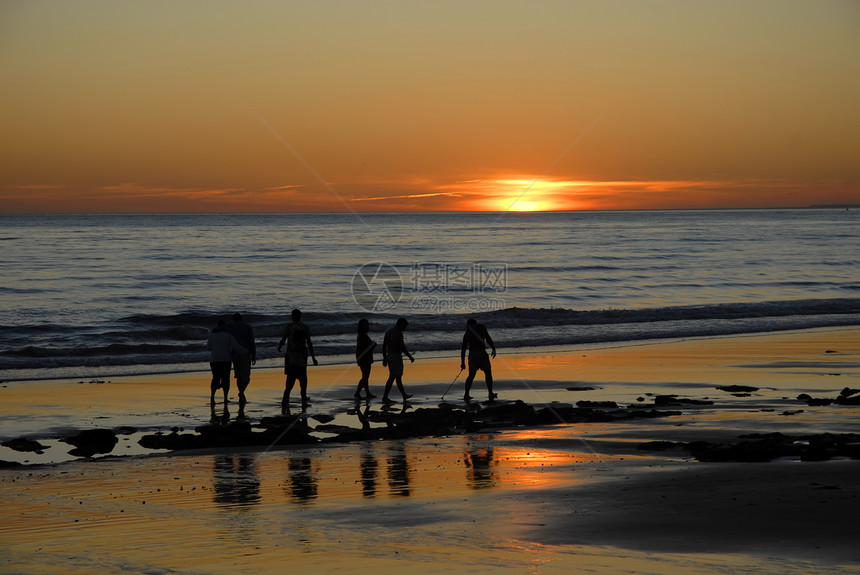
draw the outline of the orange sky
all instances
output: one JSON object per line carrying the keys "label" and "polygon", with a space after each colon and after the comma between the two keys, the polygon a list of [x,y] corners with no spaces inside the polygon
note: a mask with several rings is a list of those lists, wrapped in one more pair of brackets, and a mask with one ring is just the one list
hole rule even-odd
{"label": "orange sky", "polygon": [[5,0],[0,7],[0,212],[228,212],[623,209],[778,207],[860,203],[860,4],[847,0],[713,1],[458,1],[422,2],[382,1],[121,2],[107,1],[54,2]]}

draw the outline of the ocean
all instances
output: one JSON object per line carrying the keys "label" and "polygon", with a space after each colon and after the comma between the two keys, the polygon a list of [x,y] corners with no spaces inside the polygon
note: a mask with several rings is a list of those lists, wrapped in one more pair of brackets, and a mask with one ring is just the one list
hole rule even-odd
{"label": "ocean", "polygon": [[292,308],[302,308],[320,361],[325,364],[352,362],[356,322],[367,317],[375,340],[401,315],[411,322],[405,340],[417,357],[457,355],[466,318],[475,317],[486,324],[500,351],[514,352],[533,347],[566,348],[619,342],[860,325],[860,211],[840,209],[799,209],[793,210],[659,211],[532,213],[66,215],[0,215],[0,379],[6,381],[95,378],[136,374],[208,370],[207,335],[218,319],[240,312],[255,329],[260,367],[281,365],[277,343]]}

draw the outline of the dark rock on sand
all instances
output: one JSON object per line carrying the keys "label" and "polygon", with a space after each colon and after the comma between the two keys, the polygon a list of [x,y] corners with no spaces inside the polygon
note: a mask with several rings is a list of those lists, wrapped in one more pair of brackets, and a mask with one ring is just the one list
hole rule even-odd
{"label": "dark rock on sand", "polygon": [[602,408],[618,408],[617,402],[611,401],[587,401],[583,400],[576,403],[577,407]]}
{"label": "dark rock on sand", "polygon": [[389,437],[401,438],[419,436],[437,436],[462,433],[468,429],[474,429],[478,411],[474,413],[460,410],[447,409],[420,408],[413,412],[389,414],[384,420],[388,425],[387,431]]}
{"label": "dark rock on sand", "polygon": [[789,436],[778,433],[769,434],[750,434],[739,437],[744,440],[737,443],[713,443],[702,441],[685,444],[684,448],[700,461],[709,461],[764,462],[783,457],[795,457],[803,461],[821,461],[839,457],[847,457],[860,460],[860,434],[824,434],[797,436]]}
{"label": "dark rock on sand", "polygon": [[692,405],[712,405],[715,403],[710,400],[700,400],[679,398],[675,395],[657,395],[654,400],[654,406],[658,407],[669,406]]}
{"label": "dark rock on sand", "polygon": [[834,404],[843,405],[860,405],[860,390],[853,389],[845,387],[836,398],[815,398],[806,393],[798,395],[796,399],[804,402],[810,406],[826,406]]}
{"label": "dark rock on sand", "polygon": [[309,435],[310,429],[301,417],[289,416],[276,417],[264,418],[265,426],[264,431],[254,431],[247,420],[239,420],[224,424],[212,423],[197,427],[194,433],[179,433],[175,430],[169,434],[158,433],[143,436],[138,444],[149,449],[158,449],[179,450],[250,446],[304,444],[318,443],[317,439]]}
{"label": "dark rock on sand", "polygon": [[860,390],[848,388],[846,387],[841,391],[839,396],[835,400],[837,404],[844,405],[860,405]]}
{"label": "dark rock on sand", "polygon": [[759,388],[755,387],[738,385],[732,385],[728,386],[718,386],[716,389],[732,393],[747,393],[752,392],[759,391]]}
{"label": "dark rock on sand", "polygon": [[677,447],[681,447],[685,444],[669,441],[650,441],[637,445],[637,450],[654,451],[663,451],[676,448]]}
{"label": "dark rock on sand", "polygon": [[174,431],[166,435],[160,432],[144,436],[138,441],[139,445],[148,449],[156,449],[177,450],[192,449],[197,447],[196,436],[192,434],[180,434]]}
{"label": "dark rock on sand", "polygon": [[833,400],[828,398],[814,398],[809,395],[804,393],[797,396],[797,400],[804,402],[809,406],[825,406],[833,404]]}
{"label": "dark rock on sand", "polygon": [[661,411],[653,409],[647,411],[638,409],[626,412],[626,419],[647,418],[657,418],[677,416],[683,415],[683,413],[679,411]]}
{"label": "dark rock on sand", "polygon": [[691,453],[695,458],[701,461],[717,462],[722,461],[753,462],[766,462],[781,457],[793,455],[793,450],[780,438],[764,438],[759,440],[743,441],[734,444],[699,441],[686,444],[685,449]]}
{"label": "dark rock on sand", "polygon": [[61,440],[76,447],[69,451],[69,454],[80,457],[91,457],[96,454],[107,454],[111,452],[118,441],[116,435],[112,430],[104,429],[92,429],[79,432],[76,436]]}
{"label": "dark rock on sand", "polygon": [[[414,411],[406,411],[402,412],[386,411],[371,413],[368,419],[376,423],[385,423],[386,427],[366,428],[359,430],[345,430],[334,438],[326,438],[324,442],[337,442],[370,439],[399,439],[411,437],[423,437],[453,435],[490,428],[514,427],[520,425],[532,424],[537,420],[534,408],[520,401],[515,402],[493,402],[484,407],[471,405],[464,409],[448,404],[442,404],[436,408],[421,408]],[[321,430],[326,431],[328,426],[322,426]]]}
{"label": "dark rock on sand", "polygon": [[[254,430],[246,420],[223,423],[212,423],[197,427],[194,434],[173,432],[169,434],[158,433],[144,436],[139,443],[144,447],[152,449],[182,450],[225,447],[349,442],[372,439],[395,439],[455,435],[483,430],[566,423],[605,422],[682,415],[677,411],[666,411],[634,409],[616,409],[575,407],[569,404],[551,404],[538,410],[522,401],[495,401],[484,404],[470,403],[466,407],[444,403],[434,408],[374,411],[369,413],[359,429],[325,423],[316,427],[317,431],[337,434],[320,440],[310,434],[314,431],[302,416],[285,415],[262,418]],[[372,427],[369,422],[386,424]]]}
{"label": "dark rock on sand", "polygon": [[1,445],[20,452],[34,452],[38,454],[42,454],[44,449],[47,449],[47,447],[34,440],[23,438],[18,438],[10,440],[4,441]]}
{"label": "dark rock on sand", "polygon": [[653,409],[649,410],[638,409],[638,405],[627,409],[620,409],[612,410],[553,405],[538,410],[535,425],[547,425],[561,423],[604,423],[644,418],[655,418],[677,416],[683,414],[678,411],[661,411]]}

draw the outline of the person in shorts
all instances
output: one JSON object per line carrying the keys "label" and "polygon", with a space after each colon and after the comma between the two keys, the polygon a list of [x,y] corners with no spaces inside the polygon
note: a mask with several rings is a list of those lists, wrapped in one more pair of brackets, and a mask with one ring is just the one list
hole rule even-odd
{"label": "person in shorts", "polygon": [[210,403],[214,405],[215,401],[215,394],[218,389],[223,389],[224,400],[225,406],[228,402],[228,394],[230,386],[230,370],[233,353],[247,353],[246,349],[242,347],[230,333],[223,329],[227,323],[223,320],[219,320],[217,326],[210,333],[207,343],[210,357],[210,367],[212,375]]}
{"label": "person in shorts", "polygon": [[407,349],[404,340],[403,333],[409,324],[405,318],[399,318],[394,326],[388,329],[385,333],[382,346],[383,366],[389,366],[389,376],[385,385],[382,401],[386,403],[392,403],[389,393],[395,381],[404,401],[413,396],[405,392],[402,381],[404,369],[403,357],[404,355],[414,362],[414,358]]}
{"label": "person in shorts", "polygon": [[232,362],[234,375],[238,389],[239,401],[243,405],[246,401],[245,391],[250,383],[251,369],[252,365],[256,363],[256,348],[253,327],[244,321],[240,313],[236,312],[233,316],[233,322],[224,326],[223,329],[233,335],[239,345],[245,349],[245,353],[233,352],[232,357]]}
{"label": "person in shorts", "polygon": [[302,407],[306,407],[310,402],[307,392],[308,379],[307,374],[307,358],[311,356],[314,366],[319,365],[315,356],[309,327],[301,321],[302,313],[299,309],[294,309],[291,314],[291,323],[286,325],[281,339],[278,345],[279,352],[286,342],[285,359],[285,366],[284,371],[286,375],[285,390],[282,401],[282,405],[285,410],[288,406],[290,393],[297,379],[300,385]]}
{"label": "person in shorts", "polygon": [[474,318],[470,318],[467,323],[461,346],[461,370],[466,368],[465,360],[467,348],[470,352],[468,361],[469,369],[465,385],[464,401],[472,399],[469,393],[474,379],[478,370],[483,370],[488,391],[489,401],[493,400],[498,396],[493,391],[493,379],[490,358],[486,350],[488,344],[492,351],[492,357],[496,358],[496,349],[493,341],[484,325],[477,322]]}

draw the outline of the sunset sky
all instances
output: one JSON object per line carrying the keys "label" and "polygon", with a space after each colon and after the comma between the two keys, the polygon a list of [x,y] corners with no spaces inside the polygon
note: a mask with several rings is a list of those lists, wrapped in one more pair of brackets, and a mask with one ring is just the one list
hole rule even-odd
{"label": "sunset sky", "polygon": [[233,212],[632,209],[803,207],[812,204],[860,204],[860,2],[824,0],[690,2],[686,0],[504,1],[171,1],[0,1],[0,212]]}

